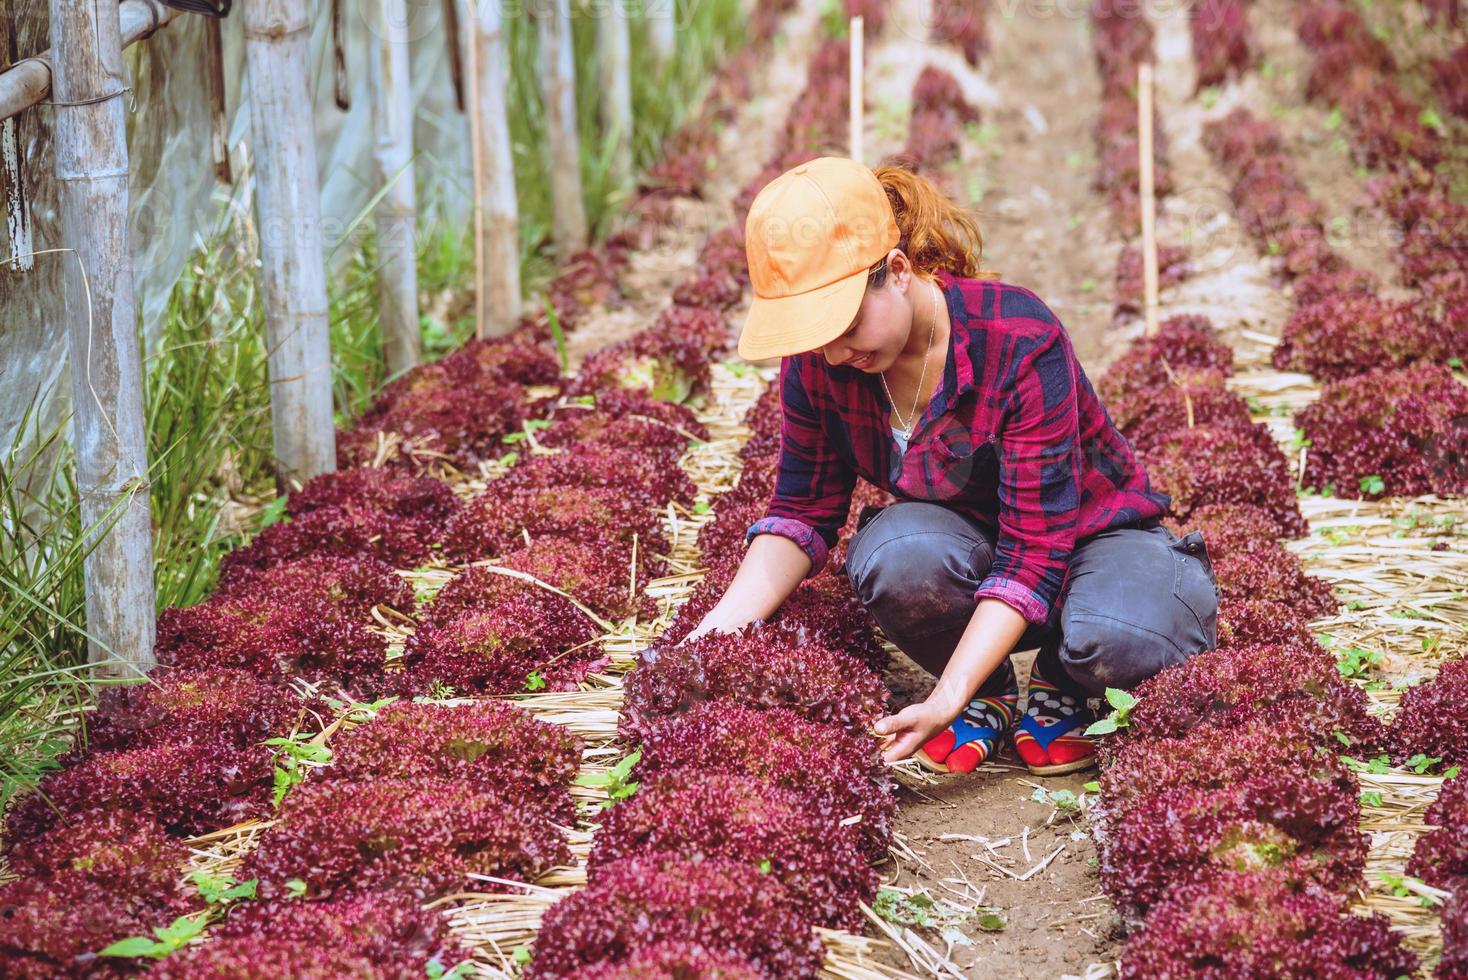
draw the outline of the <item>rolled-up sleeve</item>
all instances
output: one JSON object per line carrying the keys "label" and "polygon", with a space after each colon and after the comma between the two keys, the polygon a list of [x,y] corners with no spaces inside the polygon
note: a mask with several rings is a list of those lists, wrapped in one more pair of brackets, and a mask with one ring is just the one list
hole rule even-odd
{"label": "rolled-up sleeve", "polygon": [[994,561],[975,595],[1000,599],[1020,612],[1028,622],[1044,625],[1060,595],[1075,545],[1079,514],[1080,454],[1078,443],[1078,415],[1073,354],[1057,320],[1052,330],[1036,335],[1032,349],[1018,364],[999,439],[999,530]]}
{"label": "rolled-up sleeve", "polygon": [[821,571],[846,519],[857,478],[853,469],[834,449],[804,382],[800,357],[787,357],[782,362],[779,380],[782,412],[781,445],[774,491],[766,515],[747,528],[746,541],[760,534],[773,534],[793,540],[810,557],[812,565],[809,576]]}

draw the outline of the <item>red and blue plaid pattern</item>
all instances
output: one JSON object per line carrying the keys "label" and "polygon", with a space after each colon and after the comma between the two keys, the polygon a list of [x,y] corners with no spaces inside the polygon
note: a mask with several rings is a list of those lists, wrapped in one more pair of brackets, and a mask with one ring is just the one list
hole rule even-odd
{"label": "red and blue plaid pattern", "polygon": [[975,597],[993,596],[1018,609],[1030,623],[1052,623],[1075,544],[1101,531],[1160,516],[1171,502],[1167,495],[1152,489],[1142,466],[1106,412],[1077,359],[1067,332],[1052,311],[1031,290],[997,281],[958,278],[939,273],[952,325],[944,376],[915,428],[907,453],[900,454],[891,432],[890,407],[877,376],[828,364],[820,350],[785,358],[781,365],[782,441],[776,485],[766,516],[748,528],[747,539],[766,532],[791,538],[812,558],[812,574],[821,569],[845,519],[858,475],[904,499],[942,501],[997,532],[996,555]]}

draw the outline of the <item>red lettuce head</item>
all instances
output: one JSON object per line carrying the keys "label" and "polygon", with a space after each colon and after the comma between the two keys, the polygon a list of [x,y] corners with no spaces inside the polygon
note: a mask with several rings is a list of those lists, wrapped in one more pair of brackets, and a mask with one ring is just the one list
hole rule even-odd
{"label": "red lettuce head", "polygon": [[1122,977],[1167,980],[1200,977],[1344,977],[1356,978],[1414,976],[1419,968],[1416,956],[1403,948],[1384,915],[1344,916],[1341,899],[1279,870],[1229,872],[1203,881],[1179,886],[1152,910],[1144,928],[1129,938],[1122,958]]}
{"label": "red lettuce head", "polygon": [[606,812],[596,834],[588,869],[590,882],[598,883],[602,870],[626,858],[658,854],[671,856],[694,853],[706,859],[725,859],[762,869],[786,886],[795,904],[812,922],[826,927],[860,931],[864,919],[858,902],[870,902],[877,885],[876,875],[861,851],[858,831],[841,823],[845,816],[830,798],[777,786],[759,778],[721,773],[667,772]]}
{"label": "red lettuce head", "polygon": [[714,633],[676,646],[644,650],[638,668],[628,675],[622,727],[624,735],[638,741],[658,720],[684,713],[705,701],[730,697],[756,709],[787,708],[809,720],[861,731],[884,712],[887,692],[880,678],[851,656],[813,645],[794,642],[788,636],[760,628],[737,634]]}
{"label": "red lettuce head", "polygon": [[606,661],[595,641],[601,632],[594,622],[568,600],[533,586],[516,593],[496,595],[478,604],[466,603],[458,612],[454,595],[450,594],[450,608],[435,614],[408,639],[404,651],[399,686],[405,693],[425,694],[436,682],[450,686],[458,693],[512,694],[526,690],[533,673],[550,689],[569,690]]}
{"label": "red lettuce head", "polygon": [[486,789],[509,788],[529,799],[539,796],[560,823],[574,823],[575,813],[567,788],[581,763],[582,741],[565,727],[538,720],[531,712],[506,702],[477,701],[467,705],[449,706],[425,703],[396,703],[381,710],[375,719],[336,736],[332,741],[333,763],[319,774],[325,779],[366,782],[372,779],[439,778]]}
{"label": "red lettuce head", "polygon": [[732,700],[717,700],[657,723],[646,733],[637,774],[644,780],[679,771],[748,776],[825,801],[844,818],[861,817],[855,826],[862,835],[865,851],[874,859],[886,851],[896,810],[892,780],[881,760],[879,744],[874,738],[806,719],[787,709],[756,710]]}
{"label": "red lettuce head", "polygon": [[589,544],[607,544],[630,547],[636,537],[639,555],[645,556],[653,568],[661,564],[654,556],[666,554],[668,546],[659,514],[644,501],[607,487],[523,488],[503,493],[493,486],[468,503],[464,511],[449,522],[444,536],[448,552],[467,561],[493,557],[524,547],[543,535],[559,536]]}
{"label": "red lettuce head", "polygon": [[1433,679],[1409,688],[1404,693],[1390,729],[1390,739],[1397,755],[1402,761],[1418,754],[1443,759],[1443,766],[1468,765],[1468,658],[1445,662]]}
{"label": "red lettuce head", "polygon": [[1252,504],[1269,514],[1284,536],[1301,537],[1309,530],[1301,516],[1287,460],[1263,425],[1245,427],[1198,427],[1173,431],[1154,447],[1140,453],[1153,486],[1172,497],[1171,515],[1180,521],[1189,521],[1194,510],[1213,504]]}
{"label": "red lettuce head", "polygon": [[1374,751],[1385,739],[1381,724],[1368,714],[1365,692],[1344,680],[1329,655],[1317,646],[1314,650],[1264,644],[1226,648],[1199,654],[1176,666],[1167,668],[1138,687],[1135,694],[1139,702],[1130,714],[1127,738],[1177,738],[1199,728],[1231,729],[1258,718],[1271,718],[1279,722],[1302,720],[1319,744],[1339,749],[1343,741],[1355,753]]}
{"label": "red lettuce head", "polygon": [[1468,777],[1460,774],[1442,784],[1438,797],[1425,813],[1423,821],[1434,829],[1418,838],[1407,872],[1437,887],[1468,894]]}
{"label": "red lettuce head", "polygon": [[1320,398],[1297,415],[1297,423],[1311,442],[1304,479],[1317,487],[1332,483],[1338,496],[1372,498],[1384,495],[1457,494],[1468,492],[1468,391],[1445,366],[1418,365],[1397,370],[1378,370],[1324,386]]}
{"label": "red lettuce head", "polygon": [[262,569],[244,565],[234,566],[221,581],[215,594],[237,598],[249,596],[262,598],[274,604],[318,604],[331,606],[349,618],[367,619],[374,607],[379,606],[410,614],[415,603],[412,587],[386,563],[369,556],[308,555]]}
{"label": "red lettuce head", "polygon": [[43,834],[63,820],[93,810],[125,810],[152,817],[171,834],[182,836],[202,834],[268,813],[273,770],[272,755],[265,746],[239,747],[221,739],[196,742],[168,742],[137,748],[85,754],[62,760],[67,767],[43,777],[36,792],[19,801],[10,811],[5,829],[8,843]]}
{"label": "red lettuce head", "polygon": [[426,976],[427,963],[435,960],[446,969],[470,957],[469,951],[459,945],[449,933],[447,919],[440,911],[424,909],[423,904],[408,893],[387,888],[346,895],[323,901],[306,901],[290,898],[240,904],[211,933],[217,942],[259,937],[287,945],[298,944],[365,957],[378,968],[373,975]]}
{"label": "red lettuce head", "polygon": [[275,679],[231,668],[209,668],[198,670],[160,670],[148,682],[106,688],[99,697],[97,711],[89,717],[88,744],[97,751],[152,746],[170,743],[211,740],[243,747],[274,737],[288,734],[300,721],[308,705]]}
{"label": "red lettuce head", "polygon": [[388,886],[425,898],[471,887],[471,873],[530,882],[554,866],[570,863],[564,832],[553,824],[538,795],[514,790],[493,791],[447,778],[411,778],[349,782],[333,781],[307,782],[286,797],[275,824],[261,837],[259,848],[247,857],[239,876],[260,878],[258,892],[262,898],[282,898],[293,878],[305,883],[305,897],[316,899]]}
{"label": "red lettuce head", "polygon": [[714,954],[743,956],[766,977],[815,980],[823,958],[822,944],[785,887],[754,864],[736,861],[653,855],[628,859],[603,868],[595,883],[568,896],[547,910],[526,975],[527,980],[570,977],[586,964],[613,965],[656,943],[673,940],[697,944]]}
{"label": "red lettuce head", "polygon": [[1187,787],[1169,789],[1148,798],[1132,800],[1128,809],[1109,823],[1101,851],[1102,885],[1126,915],[1137,918],[1179,886],[1202,881],[1224,872],[1273,870],[1302,883],[1316,883],[1331,890],[1345,889],[1361,878],[1367,848],[1365,835],[1359,831],[1360,805],[1355,795],[1331,781],[1322,781],[1309,774],[1278,770],[1258,773],[1245,782],[1202,789]]}

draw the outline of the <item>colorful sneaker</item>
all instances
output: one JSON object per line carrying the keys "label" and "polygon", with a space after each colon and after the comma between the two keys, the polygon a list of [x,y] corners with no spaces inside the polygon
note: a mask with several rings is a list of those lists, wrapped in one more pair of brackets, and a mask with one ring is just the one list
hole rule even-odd
{"label": "colorful sneaker", "polygon": [[1082,733],[1096,719],[1082,698],[1063,692],[1040,674],[1037,663],[1032,669],[1025,713],[1013,738],[1016,750],[1032,773],[1038,775],[1058,775],[1087,769],[1095,764],[1095,745],[1093,740]]}
{"label": "colorful sneaker", "polygon": [[1017,713],[1018,693],[1016,686],[1012,686],[998,695],[978,697],[971,701],[949,727],[922,746],[914,755],[920,764],[933,772],[968,773],[974,770],[995,752],[999,741],[1012,724]]}

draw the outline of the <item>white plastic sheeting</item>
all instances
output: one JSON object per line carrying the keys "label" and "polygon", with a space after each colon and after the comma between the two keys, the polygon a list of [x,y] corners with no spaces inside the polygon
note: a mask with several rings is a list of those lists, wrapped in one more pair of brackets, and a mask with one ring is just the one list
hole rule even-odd
{"label": "white plastic sheeting", "polygon": [[[136,293],[146,340],[151,347],[162,310],[188,256],[218,222],[229,193],[215,182],[204,66],[205,24],[198,16],[184,15],[153,37],[127,50],[133,90],[127,94],[132,248]],[[343,112],[335,105],[331,71],[330,4],[313,0],[313,79],[325,241],[338,241],[372,196],[372,140],[367,57],[374,0],[344,0],[344,40],[351,92],[350,110]],[[0,267],[0,441],[8,448],[25,408],[38,391],[46,398],[43,418],[53,423],[66,412],[66,354],[59,278],[72,254],[37,255],[32,272],[21,273]],[[414,93],[417,184],[426,191],[420,197],[421,229],[436,221],[463,228],[470,216],[467,122],[455,107],[440,0],[406,0]],[[60,246],[50,129],[52,108],[40,105],[18,116],[22,161],[37,251]],[[223,22],[224,66],[231,155],[237,182],[248,164],[249,117],[239,10]],[[6,12],[16,30],[20,58],[47,48],[47,0],[8,0]],[[16,251],[0,223],[0,259]],[[346,263],[354,250],[349,246],[335,249],[334,263]],[[239,199],[250,202],[248,185]],[[371,229],[369,219],[355,233]]]}

